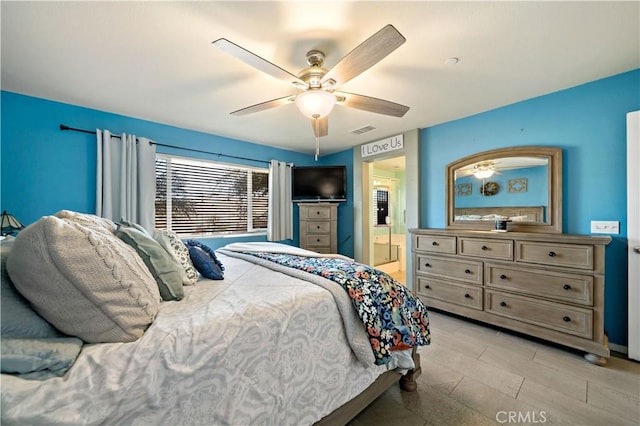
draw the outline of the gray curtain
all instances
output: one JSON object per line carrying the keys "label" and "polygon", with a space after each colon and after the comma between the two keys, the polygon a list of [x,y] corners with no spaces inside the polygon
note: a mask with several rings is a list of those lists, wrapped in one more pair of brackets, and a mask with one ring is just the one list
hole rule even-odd
{"label": "gray curtain", "polygon": [[293,213],[291,189],[291,168],[292,164],[271,160],[269,170],[269,199],[268,222],[267,241],[279,241],[289,239],[293,239]]}
{"label": "gray curtain", "polygon": [[155,145],[148,139],[125,134],[120,135],[120,138],[112,136],[109,131],[102,131],[97,129],[97,172],[96,215],[116,221],[125,220],[137,223],[151,232],[154,227],[155,195]]}

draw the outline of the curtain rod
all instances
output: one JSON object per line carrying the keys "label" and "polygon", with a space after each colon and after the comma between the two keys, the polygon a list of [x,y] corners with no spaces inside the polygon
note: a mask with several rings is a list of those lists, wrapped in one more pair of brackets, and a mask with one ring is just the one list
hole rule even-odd
{"label": "curtain rod", "polygon": [[[159,146],[178,149],[207,154],[220,156],[224,157],[237,159],[270,164],[269,161],[245,157],[235,156],[226,154],[207,151],[189,148],[182,147],[173,145],[165,144],[150,141],[149,143],[154,145]],[[84,130],[86,129],[73,128],[63,124],[60,124],[60,130],[65,131],[69,130],[74,131],[92,134],[96,135],[96,131]],[[112,134],[111,136],[116,138],[120,138],[119,135]]]}

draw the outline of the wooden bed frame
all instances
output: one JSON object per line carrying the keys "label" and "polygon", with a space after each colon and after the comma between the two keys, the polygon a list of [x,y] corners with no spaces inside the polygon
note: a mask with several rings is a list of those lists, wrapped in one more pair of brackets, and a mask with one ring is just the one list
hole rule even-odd
{"label": "wooden bed frame", "polygon": [[544,206],[515,206],[511,207],[479,207],[459,208],[455,208],[455,216],[468,215],[478,215],[482,216],[490,214],[496,214],[508,217],[521,216],[527,216],[527,222],[544,222]]}
{"label": "wooden bed frame", "polygon": [[400,388],[405,391],[412,392],[417,391],[417,384],[416,379],[421,373],[420,356],[415,346],[412,355],[415,364],[415,368],[411,370],[404,376],[395,371],[388,371],[379,376],[370,386],[357,396],[314,424],[314,426],[326,426],[345,425],[385,391],[397,382],[399,382]]}

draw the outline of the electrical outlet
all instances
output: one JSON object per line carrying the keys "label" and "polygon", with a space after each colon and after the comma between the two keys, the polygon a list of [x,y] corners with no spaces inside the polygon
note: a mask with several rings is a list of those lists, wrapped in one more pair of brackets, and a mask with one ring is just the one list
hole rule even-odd
{"label": "electrical outlet", "polygon": [[619,234],[619,221],[591,221],[591,234]]}

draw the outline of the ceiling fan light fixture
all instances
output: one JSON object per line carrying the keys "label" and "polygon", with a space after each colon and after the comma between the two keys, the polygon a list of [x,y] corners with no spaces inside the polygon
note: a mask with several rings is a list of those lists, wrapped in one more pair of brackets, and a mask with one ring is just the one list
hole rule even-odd
{"label": "ceiling fan light fixture", "polygon": [[301,113],[307,117],[314,119],[326,117],[332,110],[336,102],[336,98],[333,94],[320,90],[310,90],[300,94],[296,98],[296,104]]}
{"label": "ceiling fan light fixture", "polygon": [[485,179],[491,177],[495,172],[495,165],[491,162],[484,162],[482,163],[478,163],[473,166],[473,174],[475,178],[481,179]]}
{"label": "ceiling fan light fixture", "polygon": [[491,177],[494,173],[494,171],[492,170],[482,170],[474,172],[474,176],[479,179],[483,179]]}

